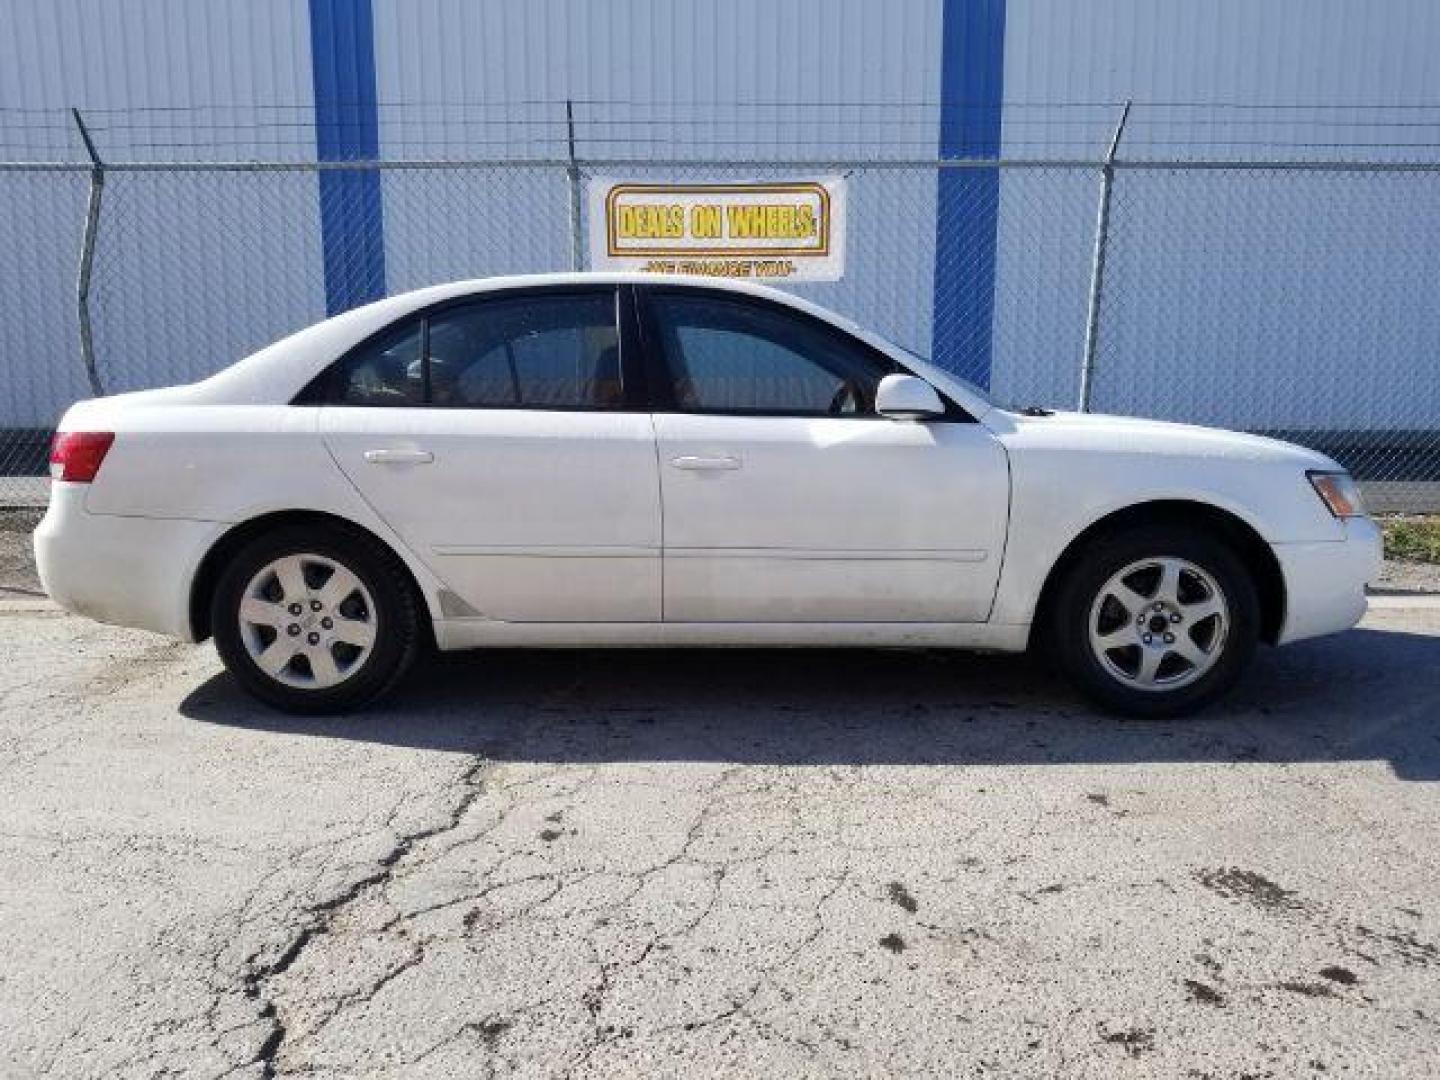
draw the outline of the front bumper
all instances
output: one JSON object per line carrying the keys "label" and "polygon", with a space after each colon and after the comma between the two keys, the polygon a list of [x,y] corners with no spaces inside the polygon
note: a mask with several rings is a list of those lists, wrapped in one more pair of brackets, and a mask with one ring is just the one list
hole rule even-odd
{"label": "front bumper", "polygon": [[33,537],[38,574],[49,597],[66,609],[102,622],[154,631],[188,641],[194,640],[189,611],[191,585],[200,560],[227,526],[211,522],[90,514],[84,507],[88,485],[52,482],[50,504]]}
{"label": "front bumper", "polygon": [[1345,630],[1357,624],[1366,612],[1365,585],[1379,575],[1384,555],[1380,528],[1370,518],[1352,518],[1342,523],[1345,535],[1341,540],[1329,542],[1277,544],[1273,547],[1285,580],[1286,610],[1278,642],[1282,644]]}

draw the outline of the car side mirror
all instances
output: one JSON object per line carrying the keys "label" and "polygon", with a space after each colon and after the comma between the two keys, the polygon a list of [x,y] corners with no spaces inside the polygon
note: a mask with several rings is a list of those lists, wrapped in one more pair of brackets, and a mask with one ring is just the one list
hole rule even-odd
{"label": "car side mirror", "polygon": [[876,392],[876,413],[895,420],[922,420],[944,415],[945,407],[937,391],[923,379],[907,374],[890,374],[881,379]]}

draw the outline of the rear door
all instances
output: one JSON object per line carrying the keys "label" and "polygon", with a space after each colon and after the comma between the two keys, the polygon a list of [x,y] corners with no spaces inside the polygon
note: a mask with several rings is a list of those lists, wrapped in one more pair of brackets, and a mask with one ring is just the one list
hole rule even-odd
{"label": "rear door", "polygon": [[645,345],[657,401],[655,418],[664,518],[664,616],[667,621],[819,622],[971,622],[988,618],[1001,562],[1008,515],[1008,467],[1005,452],[988,430],[955,407],[953,415],[925,422],[890,420],[874,413],[874,393],[880,378],[900,367],[894,360],[822,320],[774,302],[715,290],[655,287],[645,290]]}
{"label": "rear door", "polygon": [[317,392],[328,404],[320,418],[324,440],[344,473],[370,504],[474,613],[507,621],[654,621],[660,618],[660,513],[653,433],[649,417],[627,386],[617,322],[617,289],[535,289],[487,295],[423,314],[359,347],[334,366]]}

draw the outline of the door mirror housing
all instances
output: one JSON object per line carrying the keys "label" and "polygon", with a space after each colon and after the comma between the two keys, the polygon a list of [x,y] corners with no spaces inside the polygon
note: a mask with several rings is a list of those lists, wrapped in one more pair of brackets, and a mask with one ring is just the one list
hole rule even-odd
{"label": "door mirror housing", "polygon": [[927,382],[917,376],[896,373],[885,376],[878,385],[876,396],[876,413],[895,420],[924,420],[944,415],[945,407],[937,391]]}

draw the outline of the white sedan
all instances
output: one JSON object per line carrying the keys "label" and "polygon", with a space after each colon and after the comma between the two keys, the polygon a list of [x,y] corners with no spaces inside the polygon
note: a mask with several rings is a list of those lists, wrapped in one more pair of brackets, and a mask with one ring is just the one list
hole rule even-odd
{"label": "white sedan", "polygon": [[35,537],[39,572],[51,597],[75,612],[196,642],[211,637],[236,680],[259,700],[293,712],[335,712],[363,705],[395,685],[421,650],[538,646],[926,646],[1016,652],[1038,644],[1101,707],[1151,717],[1194,710],[1233,684],[1260,641],[1279,644],[1347,629],[1365,612],[1365,583],[1379,570],[1380,540],[1349,476],[1331,459],[1291,444],[1218,430],[1115,417],[1000,408],[976,388],[818,306],[764,287],[640,276],[572,274],[460,282],[392,297],[307,328],[196,384],[82,401],[66,413],[53,445],[51,506]]}

